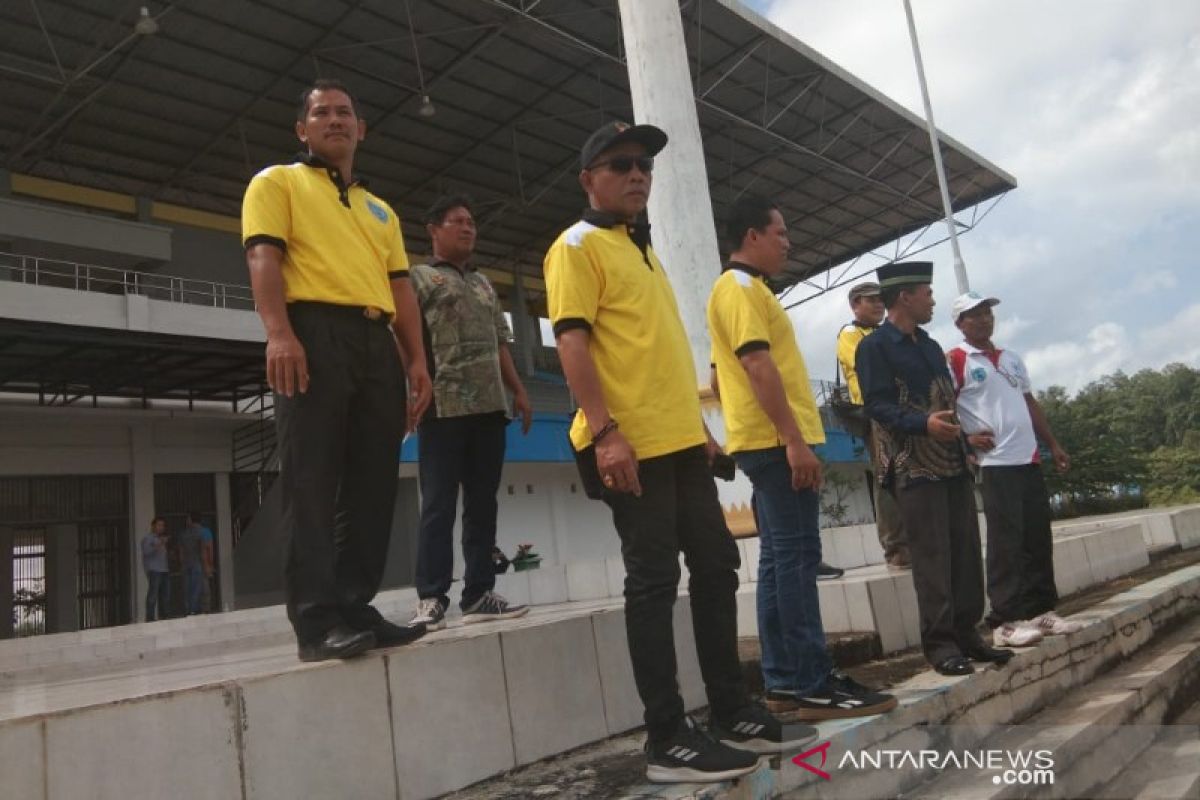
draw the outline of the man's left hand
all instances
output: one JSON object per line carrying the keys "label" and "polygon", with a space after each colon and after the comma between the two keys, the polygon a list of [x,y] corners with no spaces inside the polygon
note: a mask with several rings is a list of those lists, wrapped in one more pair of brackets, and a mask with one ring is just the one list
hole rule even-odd
{"label": "man's left hand", "polygon": [[531,427],[533,408],[526,392],[523,391],[513,397],[514,413],[520,417],[522,434],[527,435]]}
{"label": "man's left hand", "polygon": [[1067,472],[1070,467],[1070,457],[1066,451],[1060,447],[1053,447],[1051,450],[1052,457],[1057,470],[1061,473]]}
{"label": "man's left hand", "polygon": [[432,385],[426,366],[422,363],[416,363],[409,366],[407,373],[409,395],[407,405],[407,422],[406,431],[412,432],[428,407],[432,398]]}

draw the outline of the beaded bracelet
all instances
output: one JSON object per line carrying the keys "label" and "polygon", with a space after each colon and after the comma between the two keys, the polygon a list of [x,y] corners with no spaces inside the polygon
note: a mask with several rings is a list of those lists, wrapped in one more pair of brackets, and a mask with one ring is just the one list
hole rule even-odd
{"label": "beaded bracelet", "polygon": [[610,420],[592,437],[591,442],[594,446],[602,439],[613,431],[617,430],[619,426],[615,419],[610,418]]}

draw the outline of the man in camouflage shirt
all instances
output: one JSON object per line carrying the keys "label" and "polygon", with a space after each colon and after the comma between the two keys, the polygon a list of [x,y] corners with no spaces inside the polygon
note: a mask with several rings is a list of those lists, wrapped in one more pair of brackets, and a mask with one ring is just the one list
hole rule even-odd
{"label": "man in camouflage shirt", "polygon": [[463,496],[462,544],[464,564],[463,590],[460,604],[465,622],[513,618],[527,613],[528,607],[513,605],[494,592],[495,578],[492,553],[496,543],[497,494],[504,457],[508,408],[505,387],[513,394],[514,410],[521,415],[523,433],[529,432],[532,410],[509,351],[512,335],[495,291],[484,275],[468,265],[477,235],[469,200],[460,196],[440,197],[429,212],[426,227],[432,241],[433,263],[411,267],[410,274],[422,314],[428,370],[433,380],[433,400],[418,428],[419,473],[422,502],[416,573],[419,602],[413,622],[424,622],[430,631],[444,628],[453,568],[453,533],[460,485]]}

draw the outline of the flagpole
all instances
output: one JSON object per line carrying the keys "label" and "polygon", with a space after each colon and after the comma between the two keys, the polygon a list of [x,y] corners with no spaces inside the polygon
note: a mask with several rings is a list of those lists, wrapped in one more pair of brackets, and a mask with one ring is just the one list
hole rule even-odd
{"label": "flagpole", "polygon": [[960,294],[969,291],[969,284],[964,261],[961,254],[940,147],[929,94],[910,0],[902,0],[906,15],[918,78],[924,105],[928,131],[944,212],[952,249],[957,286]]}

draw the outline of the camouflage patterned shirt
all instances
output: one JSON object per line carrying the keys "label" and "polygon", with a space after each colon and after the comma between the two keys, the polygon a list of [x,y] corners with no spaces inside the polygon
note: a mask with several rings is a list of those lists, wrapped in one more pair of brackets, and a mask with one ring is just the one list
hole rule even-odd
{"label": "camouflage patterned shirt", "polygon": [[499,350],[501,343],[512,343],[512,334],[504,315],[496,292],[483,274],[469,267],[463,272],[447,261],[411,266],[410,277],[421,309],[428,366],[433,383],[433,401],[427,416],[452,417],[491,412],[507,412],[507,399],[501,376]]}

